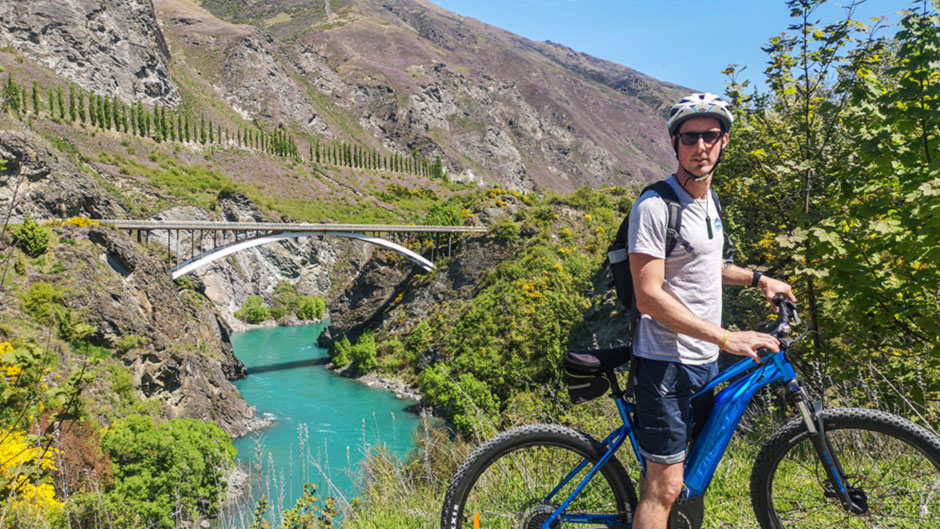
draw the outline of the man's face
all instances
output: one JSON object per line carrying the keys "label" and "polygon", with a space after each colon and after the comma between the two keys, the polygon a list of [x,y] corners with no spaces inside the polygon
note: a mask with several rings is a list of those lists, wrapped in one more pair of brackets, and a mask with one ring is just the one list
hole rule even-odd
{"label": "man's face", "polygon": [[[728,134],[721,134],[720,122],[716,118],[702,116],[691,118],[682,123],[679,133],[680,139],[678,143],[678,158],[681,168],[696,177],[701,177],[712,171],[718,159],[722,148],[728,144]],[[704,137],[698,137],[692,145],[686,145],[683,139],[693,138],[695,133],[705,133],[711,131],[720,134],[720,139],[709,145]],[[686,138],[682,138],[684,132],[693,134],[686,134]]]}

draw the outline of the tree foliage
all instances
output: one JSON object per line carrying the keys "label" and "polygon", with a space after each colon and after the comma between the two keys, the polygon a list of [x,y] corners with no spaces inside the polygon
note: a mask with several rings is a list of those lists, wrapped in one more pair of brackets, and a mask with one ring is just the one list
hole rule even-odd
{"label": "tree foliage", "polygon": [[114,482],[107,491],[112,505],[111,510],[119,519],[116,525],[130,527],[156,526],[170,529],[176,526],[177,512],[180,520],[190,520],[200,515],[213,515],[224,498],[224,476],[231,467],[236,453],[229,436],[216,426],[191,419],[175,419],[157,426],[150,417],[133,415],[119,422],[104,433],[101,447],[108,451],[113,464]]}
{"label": "tree foliage", "polygon": [[940,18],[925,2],[919,9],[905,12],[895,39],[880,38],[876,29],[849,18],[823,27],[812,21],[820,1],[788,1],[794,21],[788,34],[772,38],[765,49],[770,59],[767,94],[746,96],[746,82],[739,83],[732,68],[728,94],[740,115],[718,182],[732,228],[747,262],[756,263],[793,282],[814,331],[808,356],[824,374],[840,380],[876,379],[893,395],[896,390],[914,397],[922,405],[940,396],[940,316],[940,237],[940,148],[938,144],[940,88]]}
{"label": "tree foliage", "polygon": [[356,344],[351,347],[349,354],[350,362],[353,369],[356,373],[363,373],[375,369],[377,364],[376,359],[376,349],[374,337],[372,331],[367,331],[360,336]]}
{"label": "tree foliage", "polygon": [[333,347],[330,351],[331,360],[334,366],[338,368],[344,367],[349,364],[351,355],[351,344],[348,338],[345,335],[334,343]]}
{"label": "tree foliage", "polygon": [[14,227],[11,231],[14,243],[18,247],[29,256],[35,258],[40,256],[48,250],[51,236],[51,230],[35,221],[31,216],[27,214],[22,225]]}
{"label": "tree foliage", "polygon": [[250,295],[246,300],[240,309],[235,312],[236,317],[250,324],[257,324],[266,321],[272,317],[267,306],[264,301],[263,297],[259,295]]}

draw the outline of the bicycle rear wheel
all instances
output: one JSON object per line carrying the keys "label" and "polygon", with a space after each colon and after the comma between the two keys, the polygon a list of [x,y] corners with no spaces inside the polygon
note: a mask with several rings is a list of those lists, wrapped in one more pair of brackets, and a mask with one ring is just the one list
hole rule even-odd
{"label": "bicycle rear wheel", "polygon": [[[441,522],[442,529],[538,529],[566,499],[605,451],[597,441],[577,431],[556,425],[539,424],[520,427],[501,433],[474,450],[453,478],[445,496]],[[636,497],[632,483],[618,460],[612,456],[566,510],[565,514],[606,515],[609,523],[590,523],[595,527],[601,525],[619,528],[626,528],[636,504]],[[559,489],[552,493],[569,473],[585,460],[588,464]],[[550,527],[585,527],[584,522],[578,525],[557,520]]]}
{"label": "bicycle rear wheel", "polygon": [[940,526],[940,445],[940,439],[925,429],[905,419],[877,410],[840,408],[823,410],[822,417],[826,434],[845,474],[847,490],[855,503],[862,506],[864,512],[857,514],[846,512],[829,483],[827,476],[802,420],[796,419],[777,432],[758,455],[751,477],[752,506],[763,529],[826,528],[837,527],[841,529],[866,528],[918,529]]}

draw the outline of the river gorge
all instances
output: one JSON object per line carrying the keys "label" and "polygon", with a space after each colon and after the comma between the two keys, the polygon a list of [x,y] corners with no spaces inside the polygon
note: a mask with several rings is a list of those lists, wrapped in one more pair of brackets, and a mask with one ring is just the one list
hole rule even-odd
{"label": "river gorge", "polygon": [[382,446],[395,456],[403,456],[413,445],[412,434],[421,419],[405,409],[414,402],[398,399],[392,392],[366,386],[354,380],[338,376],[327,369],[328,352],[315,344],[326,324],[268,328],[235,333],[231,336],[235,354],[247,367],[247,377],[234,383],[245,400],[257,410],[258,416],[271,421],[270,426],[235,441],[240,468],[249,474],[251,493],[235,500],[235,514],[229,513],[229,525],[241,526],[263,493],[275,511],[290,507],[301,494],[305,483],[318,485],[318,495],[336,497],[338,507],[358,494],[359,464],[372,449]]}

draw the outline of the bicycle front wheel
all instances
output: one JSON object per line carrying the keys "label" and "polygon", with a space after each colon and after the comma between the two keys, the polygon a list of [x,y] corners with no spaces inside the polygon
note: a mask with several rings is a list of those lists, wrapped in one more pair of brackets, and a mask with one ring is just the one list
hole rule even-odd
{"label": "bicycle front wheel", "polygon": [[[571,429],[555,425],[539,424],[520,427],[501,433],[474,450],[452,480],[445,497],[441,523],[442,529],[538,529],[568,497],[605,451],[599,443],[586,435]],[[636,497],[632,483],[618,460],[612,457],[599,471],[565,511],[565,518],[552,522],[550,528],[597,526],[626,528],[636,504]],[[579,525],[567,517],[573,515],[581,517]],[[583,462],[583,467],[569,476]]]}
{"label": "bicycle front wheel", "polygon": [[863,512],[851,513],[845,510],[832,487],[802,420],[797,418],[780,430],[759,453],[751,476],[751,495],[754,510],[762,529],[825,528],[837,527],[841,529],[868,528],[917,529],[940,526],[940,445],[940,439],[925,429],[903,418],[876,410],[839,408],[822,411],[825,432],[845,474],[846,488],[850,496]]}

